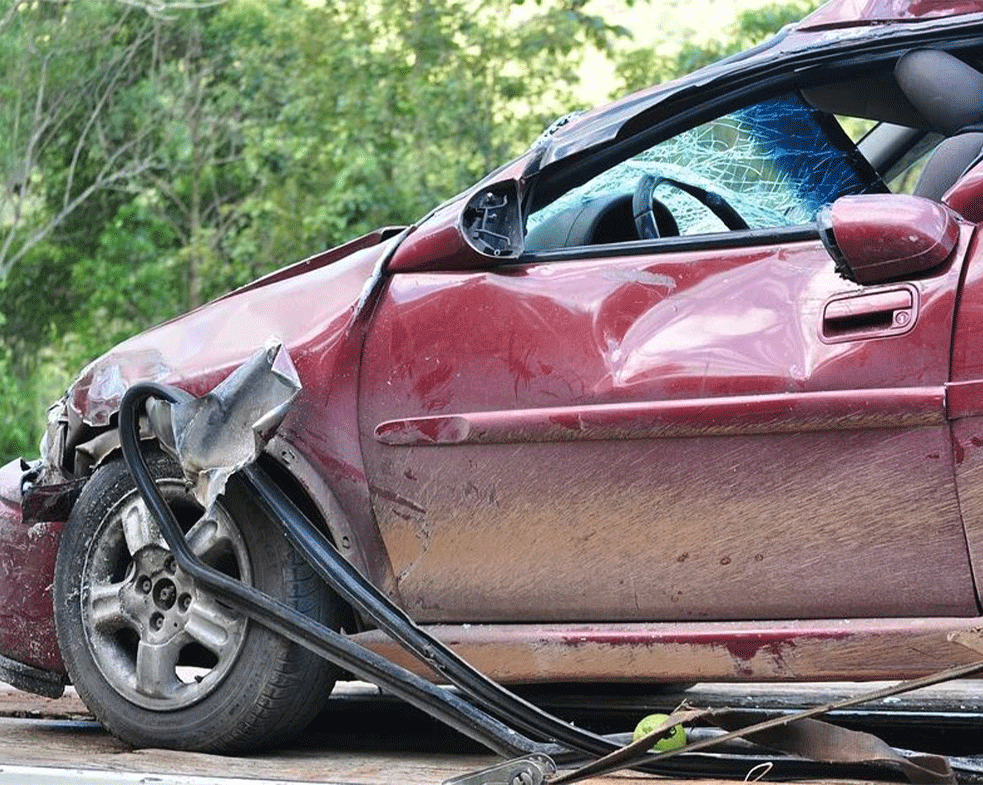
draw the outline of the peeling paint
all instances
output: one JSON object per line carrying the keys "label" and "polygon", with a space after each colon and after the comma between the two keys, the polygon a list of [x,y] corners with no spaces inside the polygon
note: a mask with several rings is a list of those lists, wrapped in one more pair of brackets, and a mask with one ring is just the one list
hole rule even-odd
{"label": "peeling paint", "polygon": [[[949,666],[973,662],[977,654],[947,641],[950,632],[971,628],[977,620],[969,619],[889,620],[858,620],[854,622],[764,622],[751,632],[744,623],[604,624],[578,626],[551,624],[507,625],[433,625],[428,630],[489,676],[508,683],[559,681],[607,681],[652,683],[664,680],[725,681],[747,680],[770,681],[838,679],[856,680],[921,676]],[[357,634],[355,640],[423,674],[428,674],[382,634],[375,631]]]}

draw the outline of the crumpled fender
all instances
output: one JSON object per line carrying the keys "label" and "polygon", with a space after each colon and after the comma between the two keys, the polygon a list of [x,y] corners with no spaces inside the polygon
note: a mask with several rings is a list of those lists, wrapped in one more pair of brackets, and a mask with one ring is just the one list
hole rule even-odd
{"label": "crumpled fender", "polygon": [[[379,585],[393,587],[392,572],[373,521],[361,453],[357,419],[357,384],[365,301],[378,284],[384,262],[398,242],[387,229],[372,236],[376,239],[340,258],[312,257],[121,343],[85,368],[63,399],[50,410],[48,432],[42,445],[44,468],[40,479],[27,495],[84,478],[96,461],[116,449],[115,419],[122,393],[136,381],[153,381],[174,385],[198,397],[214,387],[255,352],[273,341],[281,342],[289,353],[303,388],[267,449],[317,504],[341,550]],[[16,590],[15,581],[5,588],[0,579],[0,605]],[[0,636],[0,655],[6,650]]]}

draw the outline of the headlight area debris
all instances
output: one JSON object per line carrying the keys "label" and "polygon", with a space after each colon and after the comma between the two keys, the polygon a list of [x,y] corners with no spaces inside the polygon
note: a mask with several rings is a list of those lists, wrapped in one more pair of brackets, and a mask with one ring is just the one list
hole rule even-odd
{"label": "headlight area debris", "polygon": [[[942,756],[897,750],[871,734],[850,730],[816,719],[824,714],[983,672],[983,660],[798,712],[778,714],[764,720],[743,710],[683,706],[634,742],[629,735],[602,736],[575,726],[546,712],[487,678],[422,628],[346,560],[255,460],[287,411],[301,384],[285,350],[276,342],[254,356],[214,390],[198,400],[179,390],[155,383],[135,383],[124,395],[120,410],[120,440],[125,461],[177,564],[235,610],[400,698],[509,760],[487,769],[445,781],[445,785],[532,785],[570,783],[628,768],[666,777],[747,779],[766,774],[771,779],[846,778],[911,782],[917,785],[957,783],[956,771],[976,773],[971,762],[951,762]],[[149,409],[151,423],[161,443],[174,452],[208,510],[229,475],[236,471],[304,559],[349,604],[459,691],[451,691],[433,684],[258,591],[206,565],[191,552],[180,527],[149,474],[140,446],[139,419]],[[681,725],[687,726],[687,744],[653,754],[652,748]],[[983,653],[983,632],[953,634],[949,642]]]}

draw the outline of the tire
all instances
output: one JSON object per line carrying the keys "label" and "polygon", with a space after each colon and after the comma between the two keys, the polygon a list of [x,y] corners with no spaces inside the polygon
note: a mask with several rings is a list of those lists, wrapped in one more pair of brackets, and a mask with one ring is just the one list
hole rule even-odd
{"label": "tire", "polygon": [[[328,662],[232,611],[206,592],[197,589],[192,578],[177,568],[121,459],[100,467],[86,485],[67,522],[59,547],[54,585],[55,622],[62,656],[76,690],[93,715],[112,733],[131,745],[226,753],[239,752],[282,744],[305,727],[323,706],[339,672]],[[297,555],[276,526],[263,515],[234,482],[229,485],[214,521],[198,521],[201,510],[186,487],[177,464],[158,452],[148,456],[148,466],[200,558],[217,569],[250,584],[323,623],[338,629],[339,600]]]}

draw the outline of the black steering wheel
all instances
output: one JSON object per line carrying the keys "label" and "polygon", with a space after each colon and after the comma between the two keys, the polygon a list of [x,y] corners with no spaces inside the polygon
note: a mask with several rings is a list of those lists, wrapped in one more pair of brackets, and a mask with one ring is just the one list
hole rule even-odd
{"label": "black steering wheel", "polygon": [[[632,210],[638,234],[640,239],[655,239],[668,234],[680,234],[675,220],[665,205],[654,197],[654,191],[661,184],[672,186],[688,194],[705,206],[731,230],[749,230],[748,224],[732,206],[720,195],[695,185],[667,177],[647,174],[640,179],[633,197]],[[660,232],[660,224],[665,231]]]}

